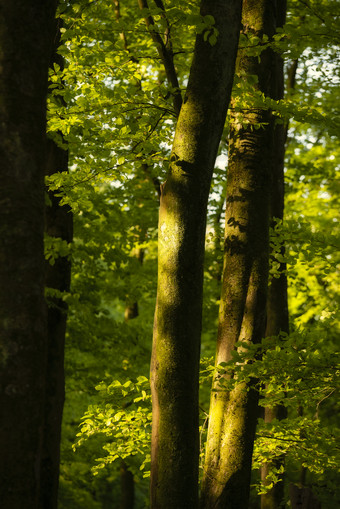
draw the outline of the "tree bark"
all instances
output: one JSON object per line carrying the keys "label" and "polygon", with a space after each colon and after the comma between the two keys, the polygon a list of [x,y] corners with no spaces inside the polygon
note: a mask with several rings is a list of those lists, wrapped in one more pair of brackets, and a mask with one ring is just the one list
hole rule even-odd
{"label": "tree bark", "polygon": [[46,144],[46,113],[47,77],[53,34],[53,23],[56,6],[56,1],[37,1],[33,3],[21,0],[0,0],[0,236],[0,325],[1,329],[0,400],[1,423],[0,430],[0,446],[1,508],[8,509],[23,507],[29,509],[38,507],[41,484],[41,467],[44,420],[45,385],[47,347],[47,323],[44,293],[45,271],[43,242],[44,228],[44,179]]}
{"label": "tree bark", "polygon": [[120,480],[121,492],[120,509],[133,509],[134,507],[135,496],[134,479],[132,472],[129,469],[127,465],[123,459],[120,466]]}
{"label": "tree bark", "polygon": [[[288,304],[286,266],[282,263],[279,269],[281,273],[279,278],[271,278],[268,290],[267,305],[267,321],[265,337],[277,336],[282,332],[289,333],[289,325]],[[286,129],[284,125],[276,125],[274,135],[274,153],[273,180],[271,206],[272,226],[275,227],[275,218],[283,220],[284,198],[284,157],[285,149]],[[281,481],[265,494],[261,495],[261,509],[276,509],[284,507],[284,491],[283,478],[281,475]],[[282,406],[277,406],[273,408],[264,407],[264,419],[266,423],[271,423],[275,418],[280,420],[286,417],[286,409]],[[280,458],[273,463],[267,462],[261,469],[261,478],[264,483],[273,465],[277,468],[284,463],[284,458]],[[282,255],[284,252],[284,245],[282,248]]]}
{"label": "tree bark", "polygon": [[[65,394],[64,359],[65,339],[67,316],[67,305],[61,297],[49,297],[47,318],[48,330],[48,346],[47,369],[46,394],[42,473],[43,484],[41,492],[41,505],[44,509],[57,507],[59,476],[60,446],[62,417]],[[60,238],[70,243],[72,239],[72,214],[68,206],[60,206],[60,198],[50,191],[49,196],[51,204],[46,211],[46,233],[50,236]],[[70,291],[71,263],[69,257],[59,257],[52,266],[48,264],[46,271],[46,286],[63,293]],[[47,172],[50,175],[57,171],[67,171],[68,165],[68,153],[56,145],[52,140],[48,140]]]}
{"label": "tree bark", "polygon": [[[282,332],[289,333],[288,288],[285,263],[281,263],[279,268],[280,278],[271,278],[268,290],[267,305],[267,312],[266,337],[277,336]],[[274,227],[276,223],[275,219],[283,220],[284,214],[284,162],[287,136],[288,124],[277,124],[274,129],[273,166],[272,194],[271,199],[271,226]],[[284,477],[282,473],[279,482],[272,487],[269,491],[261,496],[261,509],[281,509],[285,508],[284,495]],[[282,57],[276,54],[276,79],[273,85],[273,95],[276,100],[284,98],[284,63]],[[264,422],[269,423],[275,419],[280,420],[286,418],[287,414],[284,406],[280,405],[272,408],[264,407]],[[269,461],[261,467],[261,479],[263,483],[274,466],[277,470],[284,462],[284,456],[273,461]],[[294,61],[288,73],[289,77],[287,85],[287,90],[294,88],[295,76],[298,61]],[[286,15],[286,4],[282,1],[279,12],[279,26],[284,26]],[[282,245],[282,255],[286,247]]]}
{"label": "tree bark", "polygon": [[203,266],[207,203],[213,169],[224,124],[231,91],[240,25],[242,1],[201,0],[201,15],[213,15],[219,33],[214,47],[204,40],[204,34],[197,36],[188,86],[178,120],[167,179],[162,188],[159,217],[159,241],[158,286],[151,368],[151,384],[153,404],[152,454],[151,465],[151,509],[195,509],[198,505],[198,467],[199,447],[198,424],[198,381],[201,323]]}
{"label": "tree bark", "polygon": [[[67,305],[61,296],[48,298],[47,321],[48,343],[46,389],[45,418],[42,463],[42,483],[40,505],[42,509],[56,509],[58,498],[60,451],[62,417],[65,395],[64,356],[67,315]],[[73,230],[73,217],[69,206],[60,205],[61,198],[57,196],[57,192],[48,191],[49,203],[45,210],[45,232],[51,237],[59,238],[68,243],[72,242]],[[62,256],[56,259],[54,264],[46,263],[46,287],[62,293],[70,291],[71,262],[69,257]],[[60,146],[52,139],[48,139],[45,172],[48,177],[57,172],[66,172],[68,168],[68,151]],[[63,69],[63,58],[57,53],[60,40],[60,19],[56,19],[54,30],[54,46],[52,54],[51,64],[56,63]]]}
{"label": "tree bark", "polygon": [[[57,499],[59,480],[60,443],[62,418],[65,395],[64,358],[65,339],[67,315],[67,305],[61,297],[49,297],[47,316],[48,344],[46,394],[42,473],[43,484],[41,492],[41,507],[52,509],[57,508]],[[68,206],[60,206],[60,199],[53,193],[49,193],[51,204],[46,211],[46,232],[49,236],[61,238],[69,243],[72,241],[72,214]],[[46,286],[61,292],[69,292],[70,288],[71,264],[69,257],[58,257],[53,266],[47,264],[46,275]],[[56,145],[52,140],[48,140],[47,171],[49,175],[57,171],[66,171],[68,166],[68,153]]]}
{"label": "tree bark", "polygon": [[[241,125],[235,113],[232,119],[229,143],[229,158],[227,179],[226,218],[224,253],[224,262],[216,357],[216,365],[232,360],[232,351],[242,347],[235,346],[237,342],[248,344],[259,343],[264,335],[265,329],[269,250],[269,209],[270,205],[273,132],[273,122],[269,111],[255,107],[241,112],[246,124]],[[248,505],[253,445],[257,419],[258,394],[252,383],[237,383],[232,391],[221,390],[215,379],[211,399],[205,464],[201,498],[201,509],[245,509]],[[276,2],[269,0],[245,0],[243,4],[242,21],[244,33],[256,35],[260,38],[265,34],[270,38],[274,34],[276,26]],[[270,49],[262,52],[260,62],[257,56],[249,56],[241,49],[238,58],[238,71],[246,75],[256,75],[258,79],[257,89],[266,95],[271,95],[272,83],[275,73],[275,55]],[[255,130],[255,124],[263,124],[263,128]]]}

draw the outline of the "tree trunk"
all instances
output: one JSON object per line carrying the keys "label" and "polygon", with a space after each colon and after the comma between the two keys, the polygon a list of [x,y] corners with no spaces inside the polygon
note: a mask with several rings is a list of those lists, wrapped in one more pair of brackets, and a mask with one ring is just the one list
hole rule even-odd
{"label": "tree trunk", "polygon": [[129,470],[128,466],[123,459],[120,466],[120,484],[121,490],[120,509],[134,509],[135,494],[134,479],[132,472]]}
{"label": "tree trunk", "polygon": [[[61,296],[48,297],[47,325],[48,329],[48,346],[46,392],[45,419],[42,464],[42,484],[40,506],[44,509],[56,509],[58,497],[60,453],[61,429],[63,409],[65,394],[64,359],[65,339],[67,316],[67,305]],[[46,209],[46,234],[52,237],[59,238],[68,243],[72,242],[73,228],[73,220],[71,211],[69,207],[60,205],[61,198],[57,196],[57,192],[49,191],[48,195],[50,202]],[[62,293],[70,291],[71,263],[69,257],[62,256],[56,259],[54,264],[46,263],[46,287]],[[68,151],[62,148],[52,139],[47,140],[47,154],[45,172],[49,176],[57,172],[66,172],[68,168]],[[56,19],[54,30],[54,46],[52,54],[51,64],[56,63],[63,69],[63,58],[57,54],[60,38],[60,19]]]}
{"label": "tree trunk", "polygon": [[201,15],[213,15],[218,32],[217,43],[212,46],[201,34],[197,37],[188,86],[178,120],[167,180],[162,187],[159,218],[159,249],[157,302],[155,316],[151,371],[151,383],[153,404],[152,454],[151,465],[151,509],[195,509],[198,505],[198,467],[199,447],[198,424],[198,384],[202,299],[203,265],[207,202],[215,160],[224,124],[231,91],[240,25],[242,1],[201,0]]}
{"label": "tree trunk", "polygon": [[44,422],[45,384],[47,345],[47,321],[44,294],[45,272],[43,241],[44,229],[44,179],[46,144],[46,113],[47,75],[53,35],[53,23],[56,6],[56,1],[26,1],[0,0],[0,224],[0,319],[1,335],[0,400],[1,415],[0,437],[1,464],[0,472],[1,484],[0,495],[2,509],[22,508],[29,509],[38,507],[39,493],[41,486],[41,463]]}
{"label": "tree trunk", "polygon": [[[216,359],[216,365],[230,361],[237,342],[248,344],[260,342],[265,333],[266,304],[268,276],[269,240],[269,213],[271,184],[273,125],[270,112],[259,108],[242,111],[246,124],[240,125],[235,113],[232,119],[229,146],[229,159],[227,179],[227,195],[224,261]],[[232,391],[218,390],[218,384],[216,380],[213,387],[218,392],[212,392],[201,502],[202,509],[245,509],[248,505],[253,445],[257,419],[258,394],[251,384],[238,383]],[[269,0],[244,0],[242,18],[244,33],[261,37],[265,34],[270,37],[274,34],[276,26],[276,3]],[[270,95],[275,66],[275,57],[271,49],[261,53],[261,61],[240,51],[238,59],[238,70],[245,75],[256,75],[258,79],[257,88],[266,95]],[[255,124],[264,124],[262,129],[254,129]]]}
{"label": "tree trunk", "polygon": [[[134,479],[133,475],[125,461],[121,459],[120,470],[120,482],[121,492],[120,505],[120,509],[133,509],[135,500],[135,488]],[[128,301],[126,305],[125,310],[124,317],[126,322],[127,322],[139,316],[138,303],[137,301]],[[144,255],[144,251],[142,248],[138,248],[133,251],[133,255],[136,257],[140,264],[143,264]]]}
{"label": "tree trunk", "polygon": [[[279,278],[271,278],[270,284],[268,289],[267,306],[267,323],[265,337],[277,336],[282,332],[289,333],[289,323],[288,306],[286,265],[282,263],[279,269],[281,273]],[[272,226],[275,227],[275,218],[283,220],[284,198],[284,159],[285,149],[286,129],[284,125],[276,125],[274,135],[273,180],[271,206]],[[281,475],[281,481],[265,494],[261,495],[261,509],[276,509],[284,507],[284,490],[283,479]],[[286,417],[286,409],[282,406],[277,406],[273,408],[264,407],[264,419],[266,423],[271,423],[275,418],[280,420]],[[268,461],[261,469],[261,479],[264,482],[272,467],[278,468],[284,461],[284,457],[275,461],[273,465]],[[284,252],[284,245],[282,248],[282,255]]]}
{"label": "tree trunk", "polygon": [[[67,304],[59,297],[49,298],[47,315],[48,333],[47,380],[46,385],[45,422],[43,450],[42,475],[43,483],[41,494],[41,507],[51,509],[57,508],[57,499],[59,479],[59,469],[61,430],[62,417],[65,394],[64,363],[64,354],[67,313]],[[52,204],[46,209],[46,232],[49,236],[61,238],[69,243],[72,239],[72,214],[68,206],[60,206],[60,199],[52,193],[48,193]],[[70,288],[71,263],[68,257],[58,257],[52,266],[48,263],[46,271],[46,286],[61,292],[69,292]],[[66,171],[68,166],[68,156],[66,151],[58,147],[52,140],[48,140],[48,147],[47,170],[49,175],[57,171]]]}
{"label": "tree trunk", "polygon": [[[61,297],[48,298],[48,350],[45,417],[45,426],[43,448],[43,469],[42,473],[43,485],[41,493],[41,506],[45,509],[57,508],[57,500],[59,477],[60,446],[62,417],[65,394],[64,361],[65,338],[67,315],[67,305]],[[50,192],[49,197],[52,205],[46,208],[46,233],[50,236],[60,238],[70,243],[72,239],[72,214],[68,206],[60,206],[60,199]],[[55,289],[62,293],[70,290],[71,263],[68,257],[59,257],[52,266],[48,263],[46,273],[46,284],[47,288]],[[52,140],[48,140],[47,172],[50,175],[57,171],[66,171],[68,166],[68,153],[56,145]]]}
{"label": "tree trunk", "polygon": [[299,487],[293,484],[290,484],[289,491],[292,509],[321,509],[321,505],[314,495],[311,489],[305,486]]}
{"label": "tree trunk", "polygon": [[[289,323],[286,264],[282,263],[279,268],[280,278],[271,278],[268,290],[267,305],[267,314],[266,337],[277,336],[282,332],[289,333]],[[284,214],[284,162],[288,124],[277,124],[274,130],[273,165],[273,172],[271,206],[271,227],[275,226],[275,219],[283,220]],[[285,508],[284,497],[284,477],[282,473],[279,482],[272,487],[267,493],[261,495],[261,509],[281,509]],[[280,55],[276,55],[276,82],[273,87],[274,99],[279,100],[284,97],[284,69],[283,60]],[[277,406],[273,408],[264,408],[264,422],[269,423],[275,419],[280,420],[286,418],[287,414],[284,406]],[[266,478],[273,468],[277,469],[284,464],[284,456],[272,462],[269,461],[261,467],[261,480],[265,484]],[[294,87],[296,68],[296,60],[289,73],[289,80],[287,84],[288,90]],[[282,1],[279,12],[279,26],[284,26],[286,13],[286,4]],[[282,245],[282,255],[286,247]]]}

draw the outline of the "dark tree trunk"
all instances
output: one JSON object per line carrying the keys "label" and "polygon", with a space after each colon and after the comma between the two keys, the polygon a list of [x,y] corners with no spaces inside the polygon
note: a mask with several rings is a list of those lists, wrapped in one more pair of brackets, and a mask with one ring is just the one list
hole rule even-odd
{"label": "dark tree trunk", "polygon": [[121,490],[120,509],[133,509],[134,507],[135,495],[134,478],[132,473],[129,469],[125,461],[121,461],[120,470],[120,482]]}
{"label": "dark tree trunk", "polygon": [[[61,295],[48,298],[47,324],[48,330],[48,345],[46,391],[45,418],[42,464],[42,484],[40,504],[42,509],[56,509],[58,497],[60,453],[61,427],[64,401],[65,396],[64,361],[65,338],[67,315],[67,305]],[[50,201],[45,210],[46,224],[45,231],[48,236],[61,239],[69,244],[72,240],[73,228],[73,220],[71,211],[69,207],[60,205],[61,198],[57,196],[57,192],[49,191],[48,196]],[[62,293],[70,291],[71,263],[69,257],[62,256],[56,259],[54,264],[46,263],[46,287]],[[48,139],[45,171],[46,175],[50,176],[57,172],[66,172],[68,168],[68,151],[62,148],[52,139]],[[56,63],[63,69],[63,58],[57,54],[60,38],[60,19],[56,19],[54,30],[54,46],[52,55],[51,64]]]}
{"label": "dark tree trunk", "polygon": [[[67,305],[61,297],[48,297],[48,351],[45,416],[45,426],[43,448],[43,469],[42,473],[43,485],[41,492],[42,507],[52,509],[57,508],[57,498],[59,478],[60,445],[61,433],[61,425],[65,393],[64,366],[64,354],[67,313]],[[46,232],[49,236],[61,238],[69,243],[72,239],[72,214],[68,206],[60,206],[60,199],[50,192],[49,197],[52,204],[46,208]],[[53,265],[48,264],[46,272],[46,287],[61,292],[68,292],[70,288],[71,262],[68,257],[58,257]],[[47,170],[49,175],[57,171],[66,171],[68,166],[67,152],[56,145],[53,141],[49,139],[48,144]]]}
{"label": "dark tree trunk", "polygon": [[[135,488],[134,477],[127,464],[123,459],[120,466],[120,482],[121,492],[120,505],[120,509],[133,509],[135,500]],[[124,317],[126,322],[127,322],[139,316],[138,303],[137,301],[128,301],[126,305],[125,310]],[[133,254],[139,262],[141,264],[143,264],[144,255],[144,251],[142,248],[138,248],[133,251]]]}
{"label": "dark tree trunk", "polygon": [[[289,320],[287,287],[286,264],[282,262],[279,268],[280,274],[279,278],[271,278],[268,290],[267,305],[267,314],[266,337],[277,336],[282,332],[289,333]],[[273,172],[271,206],[271,226],[275,227],[276,219],[283,220],[284,214],[284,163],[288,124],[277,124],[274,129],[273,164]],[[266,493],[261,496],[261,509],[280,509],[285,507],[284,497],[284,475],[280,474],[280,481],[276,484]],[[276,79],[273,84],[273,97],[277,100],[284,98],[284,64],[281,56],[276,54]],[[275,419],[280,420],[287,416],[285,407],[280,405],[273,408],[264,408],[264,422],[269,423]],[[284,456],[273,461],[269,461],[261,467],[261,481],[266,484],[266,478],[273,468],[277,469],[284,464]],[[286,5],[283,1],[279,6],[279,26],[284,26],[286,15]],[[294,86],[296,67],[295,61],[289,73],[288,90]],[[286,247],[282,245],[282,255]]]}
{"label": "dark tree trunk", "polygon": [[295,485],[291,484],[289,489],[289,493],[291,502],[292,509],[321,509],[321,505],[314,495],[311,489],[305,486],[299,487]]}
{"label": "dark tree trunk", "polygon": [[[241,125],[236,114],[232,117],[229,146],[229,158],[227,179],[224,263],[216,358],[216,364],[230,361],[237,342],[248,344],[259,343],[264,335],[265,329],[269,251],[269,227],[273,138],[274,124],[269,111],[258,108],[241,112],[246,124]],[[248,505],[253,445],[257,420],[258,393],[254,389],[252,384],[238,383],[232,391],[218,390],[218,383],[214,381],[214,387],[218,391],[212,393],[209,419],[206,456],[202,486],[201,509],[245,509]],[[276,2],[269,0],[244,0],[242,18],[244,34],[254,34],[261,38],[265,34],[270,38],[276,30]],[[247,75],[256,75],[258,79],[257,88],[267,96],[272,94],[272,84],[275,77],[275,55],[270,49],[261,53],[261,60],[240,50],[238,60],[238,70]],[[253,129],[255,124],[263,124],[263,129]]]}
{"label": "dark tree trunk", "polygon": [[[277,336],[282,332],[289,333],[289,324],[288,305],[286,267],[283,262],[279,269],[281,273],[279,278],[271,278],[268,290],[267,307],[267,323],[265,337]],[[285,149],[286,129],[284,125],[277,125],[275,128],[274,137],[273,180],[271,205],[272,227],[276,225],[275,218],[283,220],[284,198],[284,159]],[[261,509],[278,509],[284,507],[284,491],[283,476],[281,476],[281,481],[265,494],[261,495]],[[264,408],[264,419],[267,424],[275,419],[282,419],[286,417],[286,409],[282,406],[276,406],[275,408]],[[261,468],[261,476],[263,483],[273,467],[278,468],[284,462],[284,457],[274,461],[274,463],[268,462]],[[284,252],[284,246],[282,246],[282,255]]]}
{"label": "dark tree trunk", "polygon": [[47,352],[47,321],[44,294],[45,270],[43,242],[44,228],[44,177],[46,149],[46,114],[47,76],[53,36],[53,23],[56,6],[56,1],[0,0],[0,236],[0,338],[1,352],[0,375],[0,452],[0,476],[1,480],[0,497],[2,509],[24,508],[37,509],[41,484],[42,445],[44,425],[45,381]]}
{"label": "dark tree trunk", "polygon": [[201,15],[213,15],[219,33],[214,47],[199,34],[197,38],[188,86],[178,120],[168,176],[161,192],[159,222],[159,257],[157,302],[155,316],[151,374],[153,406],[152,455],[151,464],[151,509],[195,509],[198,505],[198,470],[199,448],[198,423],[198,385],[202,300],[203,264],[207,203],[213,169],[224,124],[231,91],[240,25],[242,1],[203,0],[201,4]]}

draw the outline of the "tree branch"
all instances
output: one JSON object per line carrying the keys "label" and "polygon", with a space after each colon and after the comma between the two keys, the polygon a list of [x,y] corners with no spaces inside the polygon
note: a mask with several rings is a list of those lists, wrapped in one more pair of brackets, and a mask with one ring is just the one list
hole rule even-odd
{"label": "tree branch", "polygon": [[[120,19],[120,4],[119,0],[114,0],[114,9],[117,23]],[[127,41],[126,36],[124,32],[120,32],[120,38],[123,42],[124,48],[126,51],[129,51]]]}
{"label": "tree branch", "polygon": [[[182,104],[182,98],[176,71],[174,66],[173,55],[170,38],[170,26],[167,20],[162,0],[155,0],[156,5],[163,10],[164,14],[163,16],[167,21],[168,33],[165,44],[159,33],[154,30],[155,26],[154,20],[151,14],[146,15],[144,18],[146,25],[153,40],[154,41],[159,55],[162,60],[169,85],[175,90],[172,91],[173,105],[178,117]],[[141,10],[145,9],[149,9],[147,0],[138,0],[138,3]]]}

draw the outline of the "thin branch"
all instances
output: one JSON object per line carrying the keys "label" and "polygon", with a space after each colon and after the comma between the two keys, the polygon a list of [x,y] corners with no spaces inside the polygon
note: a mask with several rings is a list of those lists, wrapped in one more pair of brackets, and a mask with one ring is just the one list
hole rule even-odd
{"label": "thin branch", "polygon": [[[119,22],[121,16],[120,15],[120,4],[119,0],[114,0],[114,7],[116,19],[117,22]],[[124,32],[120,32],[119,37],[120,35],[120,39],[123,41],[124,49],[127,51],[129,51],[126,37]]]}
{"label": "thin branch", "polygon": [[144,140],[141,140],[134,145],[131,149],[131,153],[133,153],[138,146],[142,143],[144,143],[150,138],[161,120],[164,118],[165,114],[164,112],[157,120],[156,122],[145,138]]}
{"label": "thin branch", "polygon": [[296,75],[298,66],[298,59],[294,59],[291,64],[288,68],[287,71],[288,77],[286,87],[287,93],[291,92],[291,90],[295,88],[296,79]]}
{"label": "thin branch", "polygon": [[[265,438],[282,441],[289,442],[293,442],[300,443],[306,440],[305,438],[300,438],[296,439],[292,438],[284,438],[265,434],[261,433],[256,435],[259,438]],[[305,448],[303,448],[306,450],[309,450]]]}
{"label": "thin branch", "polygon": [[[147,27],[152,38],[155,43],[158,53],[162,60],[167,78],[168,82],[174,90],[172,93],[173,99],[173,105],[178,117],[182,103],[182,98],[177,75],[174,64],[171,44],[169,40],[165,44],[159,33],[155,29],[156,26],[153,18],[151,14],[147,14],[144,18]],[[138,3],[141,10],[149,9],[147,0],[138,0]],[[163,3],[157,0],[158,4],[164,7]]]}
{"label": "thin branch", "polygon": [[171,27],[168,18],[166,14],[164,5],[162,0],[154,0],[155,5],[162,11],[161,17],[165,20],[166,25],[166,29],[164,35],[164,42],[165,46],[169,52],[173,55],[172,47],[171,34]]}
{"label": "thin branch", "polygon": [[328,398],[334,393],[336,389],[334,389],[336,388],[332,389],[332,391],[327,394],[317,403],[316,408],[316,417],[318,417],[319,413],[319,407],[322,402]]}
{"label": "thin branch", "polygon": [[322,21],[322,23],[326,24],[326,22],[324,18],[314,9],[312,7],[307,1],[301,0],[297,0],[309,9],[316,17]]}
{"label": "thin branch", "polygon": [[[106,115],[110,112],[104,108],[110,108],[113,106],[119,106],[130,105],[135,107],[126,109],[120,111],[119,114],[128,112],[129,111],[135,111],[140,109],[139,106],[143,109],[148,108],[153,108],[162,111],[164,115],[167,114],[176,117],[176,115],[174,111],[164,107],[154,104],[146,102],[117,102],[105,104],[98,104],[98,109],[100,106],[100,111]],[[79,108],[79,110],[75,104],[71,106],[69,110],[64,110],[56,111],[56,115],[61,119],[67,118],[67,116],[76,115],[74,114],[80,115],[80,114],[92,116],[98,113],[94,109],[87,110]]]}

